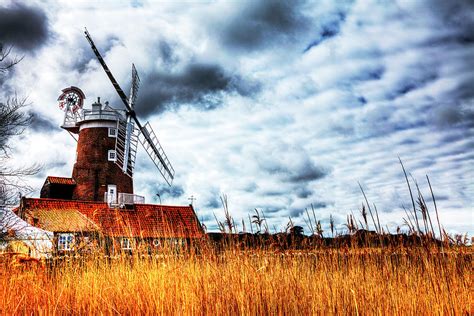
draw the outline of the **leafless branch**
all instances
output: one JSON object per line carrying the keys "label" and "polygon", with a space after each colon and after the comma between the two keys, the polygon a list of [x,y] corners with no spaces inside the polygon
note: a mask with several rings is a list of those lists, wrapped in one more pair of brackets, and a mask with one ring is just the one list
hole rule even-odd
{"label": "leafless branch", "polygon": [[10,56],[12,53],[13,46],[10,46],[6,48],[4,48],[3,44],[0,43],[0,74],[4,73],[23,60],[24,56],[19,57],[17,56]]}

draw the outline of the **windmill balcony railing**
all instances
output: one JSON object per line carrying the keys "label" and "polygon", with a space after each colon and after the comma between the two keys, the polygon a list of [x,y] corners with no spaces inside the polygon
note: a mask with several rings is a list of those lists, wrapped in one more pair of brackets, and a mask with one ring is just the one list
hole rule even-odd
{"label": "windmill balcony railing", "polygon": [[77,113],[67,113],[64,120],[63,127],[74,127],[79,122],[86,121],[99,120],[103,120],[116,121],[124,118],[124,114],[119,110],[105,110],[107,109],[93,110],[85,109],[75,112]]}
{"label": "windmill balcony railing", "polygon": [[82,120],[84,121],[89,120],[116,120],[120,118],[121,118],[121,114],[116,110],[83,110],[82,116]]}
{"label": "windmill balcony railing", "polygon": [[143,196],[133,194],[125,193],[120,193],[119,192],[117,196],[113,195],[109,195],[106,191],[104,197],[104,202],[106,202],[111,206],[122,206],[126,205],[143,204],[145,203],[145,197]]}

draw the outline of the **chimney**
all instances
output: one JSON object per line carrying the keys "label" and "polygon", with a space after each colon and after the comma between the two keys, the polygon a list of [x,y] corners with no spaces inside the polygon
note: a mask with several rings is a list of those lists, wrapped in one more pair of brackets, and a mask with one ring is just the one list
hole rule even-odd
{"label": "chimney", "polygon": [[97,112],[101,111],[102,107],[101,103],[100,102],[100,97],[98,97],[97,102],[93,103],[92,105],[92,109],[95,113],[97,110]]}

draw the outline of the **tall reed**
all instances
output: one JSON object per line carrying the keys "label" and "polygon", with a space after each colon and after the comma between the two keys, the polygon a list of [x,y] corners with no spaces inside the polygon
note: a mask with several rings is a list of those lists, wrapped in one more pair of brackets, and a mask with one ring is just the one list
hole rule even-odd
{"label": "tall reed", "polygon": [[237,248],[234,244],[220,251],[204,240],[198,251],[177,252],[165,246],[160,254],[153,256],[131,255],[123,253],[114,257],[106,257],[98,251],[87,257],[68,257],[54,260],[47,268],[29,269],[14,268],[3,261],[0,278],[0,313],[5,314],[61,314],[65,313],[72,314],[209,314],[218,315],[243,314],[467,314],[472,312],[472,275],[471,270],[472,250],[465,247],[454,247],[441,253],[437,247],[405,247],[401,245],[393,245],[383,248],[347,247],[328,249],[277,252],[262,248]]}

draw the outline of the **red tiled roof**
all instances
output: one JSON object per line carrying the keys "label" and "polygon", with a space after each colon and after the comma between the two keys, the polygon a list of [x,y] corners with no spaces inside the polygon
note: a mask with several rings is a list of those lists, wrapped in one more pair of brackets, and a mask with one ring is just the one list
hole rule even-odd
{"label": "red tiled roof", "polygon": [[33,216],[37,221],[37,226],[39,226],[43,229],[48,231],[59,232],[85,232],[98,231],[99,229],[97,225],[90,219],[86,216],[80,212],[76,210],[62,210],[58,212],[52,211],[45,209],[36,209]]}
{"label": "red tiled roof", "polygon": [[39,198],[24,198],[22,201],[23,212],[29,212],[32,216],[37,216],[46,212],[57,212],[62,213],[66,211],[77,211],[84,215],[96,225],[102,233],[108,236],[149,237],[177,237],[198,238],[203,236],[203,231],[192,207],[193,206],[174,206],[143,204],[136,204],[134,209],[112,209],[108,207],[107,203],[101,202],[79,201],[62,200]]}
{"label": "red tiled roof", "polygon": [[63,177],[48,176],[46,179],[45,183],[56,184],[70,185],[74,185],[77,183],[73,180],[75,179]]}

